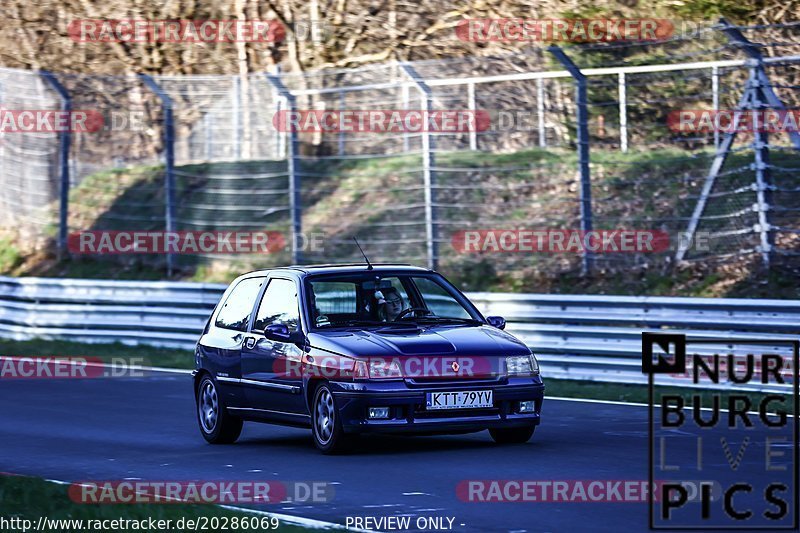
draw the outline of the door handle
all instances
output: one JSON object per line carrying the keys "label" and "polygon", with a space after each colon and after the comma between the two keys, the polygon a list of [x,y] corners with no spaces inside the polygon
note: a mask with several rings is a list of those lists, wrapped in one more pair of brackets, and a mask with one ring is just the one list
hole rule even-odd
{"label": "door handle", "polygon": [[253,337],[246,337],[245,340],[245,347],[248,349],[252,349],[256,344],[256,339]]}

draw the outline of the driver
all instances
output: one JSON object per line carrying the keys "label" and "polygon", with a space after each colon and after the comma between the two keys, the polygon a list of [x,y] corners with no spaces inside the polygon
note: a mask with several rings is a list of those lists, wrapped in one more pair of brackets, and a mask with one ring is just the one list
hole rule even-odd
{"label": "driver", "polygon": [[379,306],[378,311],[379,316],[382,321],[389,322],[394,321],[399,315],[404,308],[404,301],[398,290],[394,287],[390,287],[376,292],[378,299]]}

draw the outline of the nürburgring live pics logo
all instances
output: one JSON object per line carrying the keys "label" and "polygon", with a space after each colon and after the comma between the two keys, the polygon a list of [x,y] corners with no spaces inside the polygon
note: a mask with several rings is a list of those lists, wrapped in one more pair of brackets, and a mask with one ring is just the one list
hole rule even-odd
{"label": "n\u00fcrburgring live pics logo", "polygon": [[[657,487],[658,494],[649,493],[650,528],[670,530],[712,530],[727,529],[769,530],[798,529],[798,517],[798,354],[800,342],[795,340],[690,339],[678,334],[642,333],[642,369],[648,376],[649,400],[649,487]],[[690,391],[691,405],[685,401],[686,392]]]}

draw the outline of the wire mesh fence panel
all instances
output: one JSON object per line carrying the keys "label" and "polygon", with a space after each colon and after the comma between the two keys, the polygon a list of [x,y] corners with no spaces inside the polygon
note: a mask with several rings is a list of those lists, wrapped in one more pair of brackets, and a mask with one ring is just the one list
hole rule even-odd
{"label": "wire mesh fence panel", "polygon": [[2,115],[0,126],[0,194],[0,226],[11,228],[26,249],[39,249],[46,246],[48,238],[55,237],[60,189],[58,156],[59,142],[58,135],[43,125],[37,123],[37,118],[59,110],[62,104],[59,95],[39,74],[11,69],[0,69],[0,111]]}
{"label": "wire mesh fence panel", "polygon": [[[523,250],[496,240],[529,231],[553,230],[548,239],[583,228],[590,212],[596,231],[641,230],[664,233],[670,242],[655,252],[639,249],[627,254],[602,246],[593,252],[599,271],[627,272],[632,266],[660,270],[673,266],[682,243],[690,242],[681,258],[691,261],[737,261],[769,255],[789,264],[798,253],[800,194],[798,150],[788,132],[739,131],[727,146],[725,130],[716,123],[698,125],[697,117],[775,105],[746,94],[771,89],[790,114],[800,109],[800,25],[738,28],[765,57],[760,66],[750,62],[752,50],[729,36],[724,27],[706,27],[659,42],[616,42],[564,47],[565,52],[586,76],[589,173],[582,169],[576,150],[580,144],[575,80],[547,49],[533,47],[506,55],[371,65],[359,68],[237,76],[155,76],[149,84],[143,77],[56,75],[71,97],[73,109],[90,109],[102,115],[102,128],[72,133],[68,231],[174,231],[275,232],[282,244],[267,254],[211,252],[180,254],[173,266],[203,276],[292,262],[360,261],[362,256],[351,240],[355,235],[373,260],[437,265],[472,290],[505,272],[522,279],[541,274],[579,271],[583,252],[554,249],[552,241]],[[43,239],[54,237],[59,206],[58,135],[0,130],[0,170],[5,223],[28,227]],[[38,74],[0,69],[0,102],[4,108],[58,108],[62,101]],[[163,253],[105,257],[128,268],[144,263],[160,271],[167,261]],[[762,68],[767,82],[755,87],[750,80],[756,67]],[[169,211],[168,177],[174,180],[175,210]],[[591,198],[581,211],[582,184],[588,181]],[[174,156],[174,173],[167,173],[168,153]]]}

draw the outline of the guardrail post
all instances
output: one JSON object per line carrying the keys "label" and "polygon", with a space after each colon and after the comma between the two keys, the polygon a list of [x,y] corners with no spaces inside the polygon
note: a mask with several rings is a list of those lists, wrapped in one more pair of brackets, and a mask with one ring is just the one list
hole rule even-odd
{"label": "guardrail post", "polygon": [[[581,184],[580,191],[580,206],[581,228],[584,235],[593,230],[592,217],[589,142],[588,123],[588,106],[587,83],[586,77],[575,64],[564,52],[561,48],[552,44],[548,49],[562,64],[574,79],[576,86],[576,110],[578,161]],[[582,269],[582,275],[586,276],[591,274],[594,258],[588,247],[584,246]]]}
{"label": "guardrail post", "polygon": [[[433,151],[434,147],[434,142],[428,127],[426,125],[421,132],[422,147],[425,211],[426,241],[428,268],[433,270],[437,269],[438,257],[438,247],[435,223],[435,194],[434,190],[435,174],[433,170],[435,163]],[[433,92],[420,75],[408,63],[404,63],[400,66],[414,82],[424,102],[423,109],[428,116],[433,112]],[[425,120],[427,125],[427,116]]]}
{"label": "guardrail post", "polygon": [[[71,133],[68,129],[64,129],[59,132],[59,156],[60,178],[59,223],[59,228],[57,248],[59,261],[67,254],[68,224],[70,180],[70,166],[69,155],[71,143]],[[67,114],[71,113],[72,107],[71,97],[66,89],[52,73],[44,71],[40,74],[61,97],[61,111]]]}
{"label": "guardrail post", "polygon": [[[291,259],[293,264],[298,264],[302,262],[299,244],[302,229],[301,220],[300,185],[298,151],[298,133],[289,127],[287,149],[287,167],[289,195],[289,200],[291,235]],[[284,85],[279,75],[265,74],[267,80],[287,104],[287,112],[293,114],[296,110],[296,99],[289,89]],[[283,121],[288,125],[290,120]]]}
{"label": "guardrail post", "polygon": [[[140,74],[140,78],[156,95],[161,100],[164,119],[164,131],[163,136],[165,156],[165,228],[168,233],[175,232],[175,178],[174,165],[175,161],[174,150],[175,137],[173,111],[173,103],[170,97],[150,75]],[[167,266],[167,274],[170,278],[173,274],[174,264],[173,253],[168,252],[166,256]]]}

